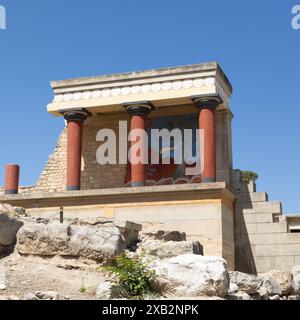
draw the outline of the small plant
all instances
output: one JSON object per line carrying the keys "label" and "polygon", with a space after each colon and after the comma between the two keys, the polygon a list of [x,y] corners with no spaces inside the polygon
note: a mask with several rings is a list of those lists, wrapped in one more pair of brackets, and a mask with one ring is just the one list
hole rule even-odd
{"label": "small plant", "polygon": [[82,277],[82,282],[81,286],[79,290],[79,292],[83,294],[84,293],[88,290],[87,289],[84,284],[84,277]]}
{"label": "small plant", "polygon": [[259,178],[258,174],[252,171],[241,171],[242,175],[242,178],[244,182],[248,183],[252,181],[254,182]]}
{"label": "small plant", "polygon": [[150,270],[141,257],[137,258],[130,258],[125,255],[116,257],[116,262],[114,266],[105,267],[103,268],[116,276],[113,281],[115,286],[114,290],[118,292],[120,296],[127,298],[134,298],[143,299],[146,295],[150,295],[155,294],[152,289],[151,286],[152,281],[154,280],[156,276],[154,270]]}
{"label": "small plant", "polygon": [[79,290],[80,293],[85,293],[87,290],[83,285]]}

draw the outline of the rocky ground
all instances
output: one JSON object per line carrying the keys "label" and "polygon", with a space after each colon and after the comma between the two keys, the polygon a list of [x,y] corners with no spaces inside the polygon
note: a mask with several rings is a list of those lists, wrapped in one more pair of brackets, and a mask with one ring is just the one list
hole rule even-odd
{"label": "rocky ground", "polygon": [[210,299],[243,300],[300,300],[300,267],[296,265],[292,272],[271,271],[266,274],[257,275],[250,275],[239,272],[228,272],[227,263],[223,258],[203,256],[203,249],[200,243],[187,241],[185,234],[177,231],[160,231],[153,233],[142,233],[140,225],[130,222],[113,221],[108,219],[86,219],[65,221],[61,224],[57,221],[36,220],[27,216],[23,209],[3,208],[0,214],[0,270],[0,300],[13,300],[17,299],[32,300],[76,300],[97,299],[104,300],[113,298],[109,274],[103,270],[102,265],[111,265],[117,256],[125,252],[131,257],[145,257],[149,264],[149,268],[155,271],[157,276],[152,285],[155,290],[160,293],[159,299],[193,299],[197,300]]}
{"label": "rocky ground", "polygon": [[43,258],[30,256],[28,257],[23,257],[16,253],[1,261],[5,265],[6,273],[6,289],[0,291],[0,299],[34,299],[33,295],[37,292],[52,293],[56,293],[59,295],[55,299],[73,299],[77,300],[96,299],[96,291],[99,284],[105,281],[105,275],[96,264],[87,264],[73,260],[69,260],[58,258]]}

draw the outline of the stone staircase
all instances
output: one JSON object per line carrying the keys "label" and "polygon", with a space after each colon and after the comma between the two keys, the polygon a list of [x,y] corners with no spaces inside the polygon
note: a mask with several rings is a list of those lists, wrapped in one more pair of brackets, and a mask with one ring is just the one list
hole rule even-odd
{"label": "stone staircase", "polygon": [[263,192],[256,192],[256,185],[253,181],[248,184],[242,181],[241,173],[238,169],[233,172],[232,187],[237,198],[235,212],[235,252],[237,264],[236,269],[243,272],[254,273],[262,273],[274,269],[284,271],[291,271],[294,265],[300,265],[300,215],[288,216],[283,214],[281,202],[275,201],[269,201],[267,193]]}

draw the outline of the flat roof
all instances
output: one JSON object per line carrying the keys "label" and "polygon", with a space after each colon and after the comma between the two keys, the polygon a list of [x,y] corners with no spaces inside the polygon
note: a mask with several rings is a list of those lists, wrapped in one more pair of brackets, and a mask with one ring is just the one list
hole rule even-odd
{"label": "flat roof", "polygon": [[80,85],[85,84],[97,83],[102,82],[113,82],[126,80],[130,79],[149,78],[157,76],[169,75],[174,74],[182,74],[194,72],[205,71],[213,69],[218,70],[223,77],[232,93],[232,86],[231,84],[218,62],[214,61],[214,62],[203,63],[161,68],[138,71],[100,75],[99,76],[83,77],[73,78],[61,80],[55,80],[51,81],[51,86],[53,89]]}
{"label": "flat roof", "polygon": [[134,103],[142,101],[148,101],[157,108],[180,105],[182,106],[194,104],[190,97],[198,95],[219,95],[223,102],[222,107],[230,110],[230,99],[232,92],[232,87],[227,77],[220,66],[217,62],[205,63],[163,68],[148,70],[89,77],[78,78],[55,81],[51,82],[54,95],[53,101],[47,107],[49,113],[57,116],[61,116],[61,110],[67,111],[74,109],[83,108],[87,110],[92,114],[115,113],[125,112],[123,106],[125,103]]}

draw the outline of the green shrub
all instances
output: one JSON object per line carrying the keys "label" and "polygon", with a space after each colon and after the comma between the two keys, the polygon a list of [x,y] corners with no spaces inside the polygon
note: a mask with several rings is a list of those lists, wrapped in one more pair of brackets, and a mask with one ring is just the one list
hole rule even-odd
{"label": "green shrub", "polygon": [[136,298],[143,299],[144,296],[154,294],[154,293],[151,287],[151,284],[154,280],[156,276],[154,270],[150,270],[147,265],[143,262],[142,258],[130,258],[125,255],[116,257],[116,262],[114,266],[104,267],[104,269],[115,275],[115,279],[113,281],[115,286],[113,289],[113,291],[118,293],[119,297],[130,298]]}
{"label": "green shrub", "polygon": [[244,182],[249,183],[250,181],[254,181],[254,182],[259,178],[258,174],[252,171],[241,171],[242,175],[242,178]]}

